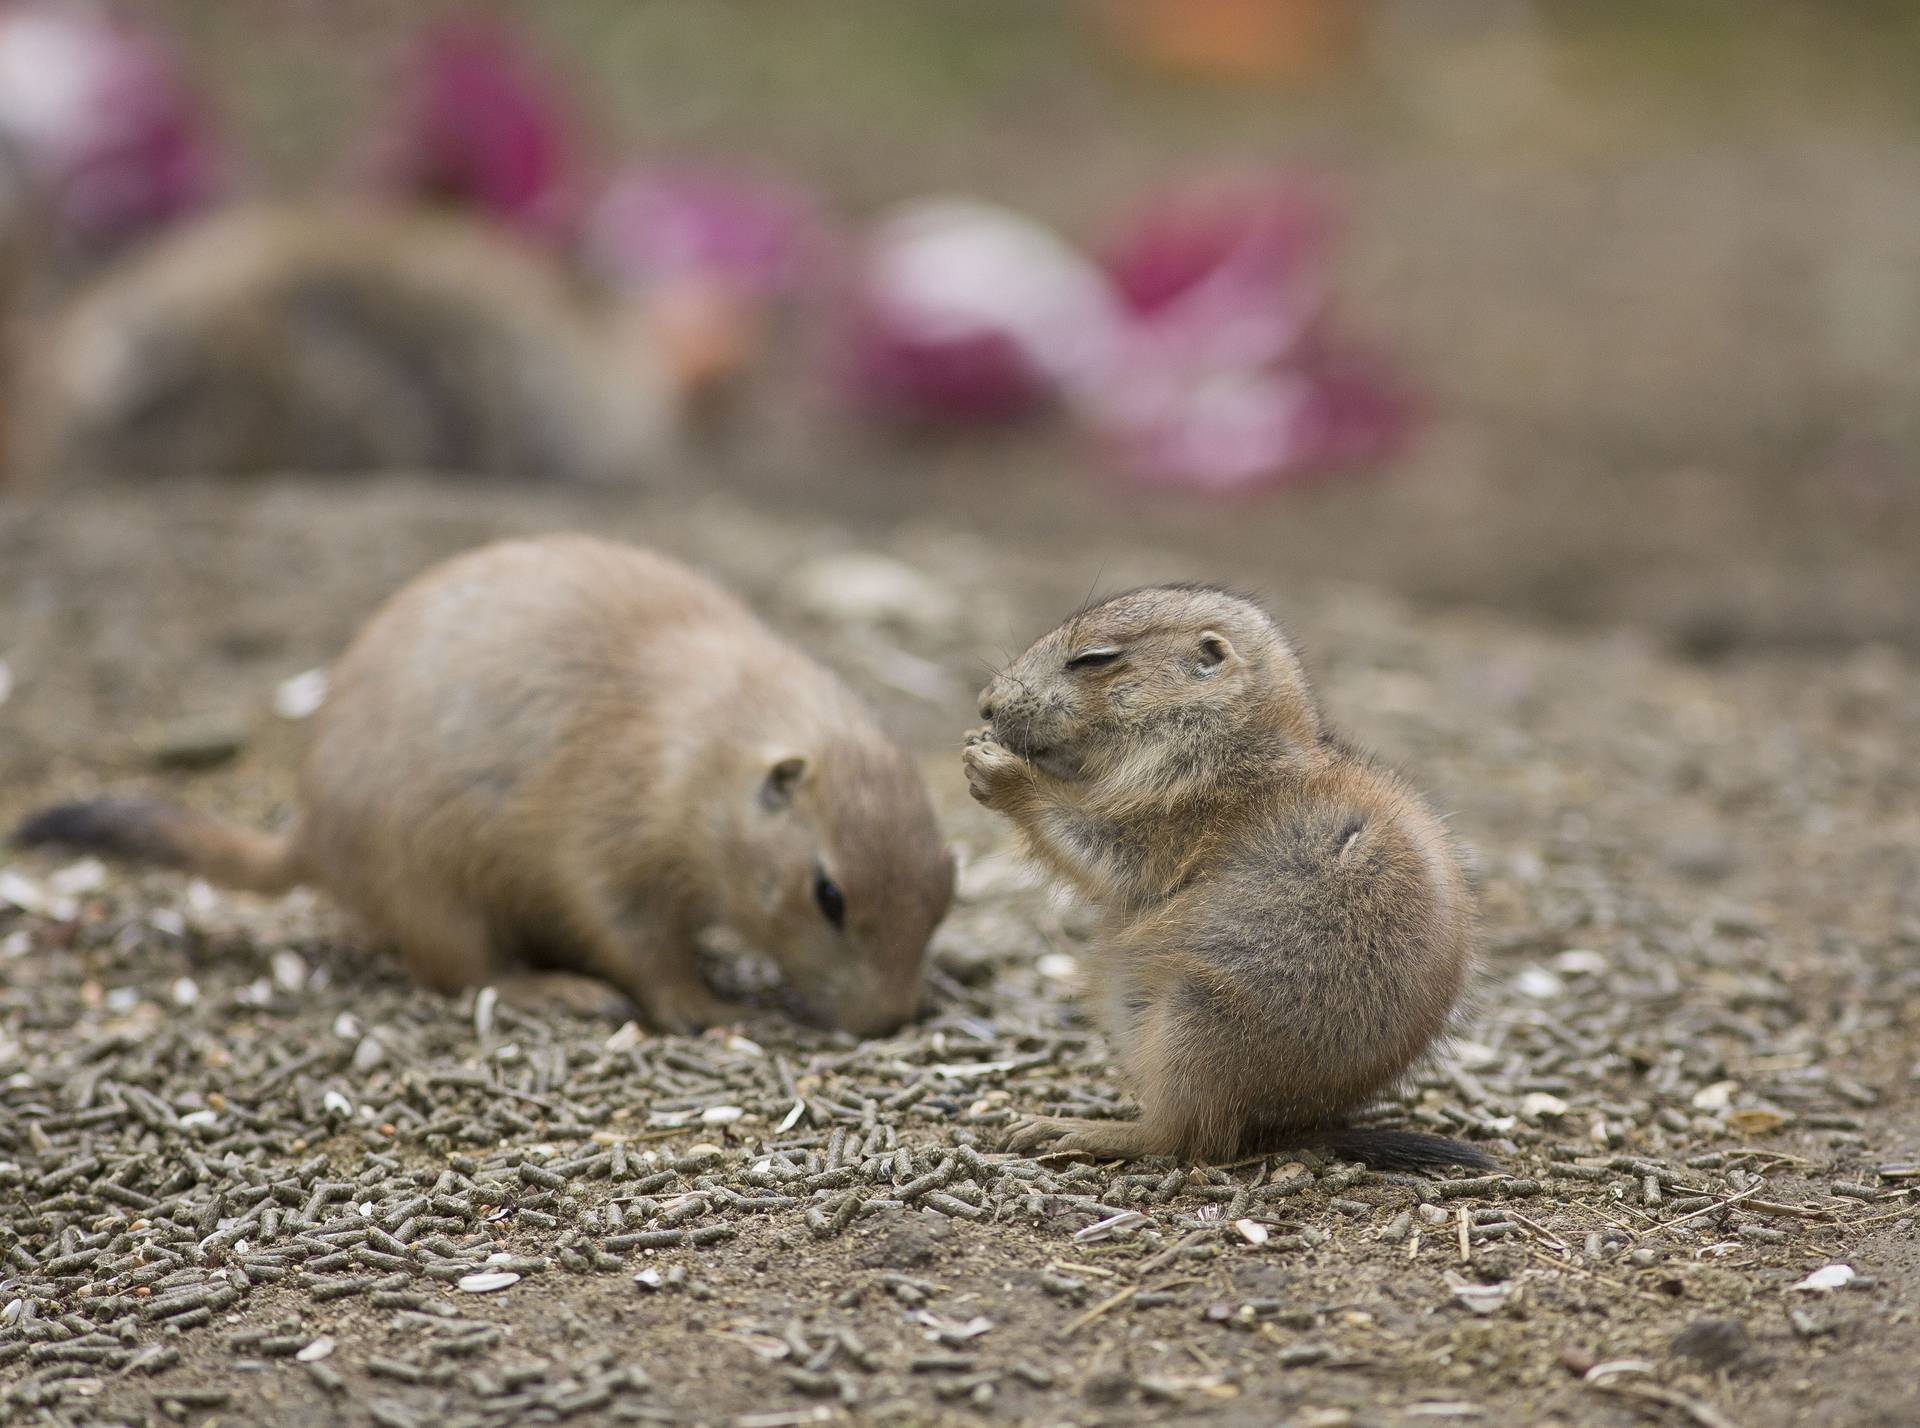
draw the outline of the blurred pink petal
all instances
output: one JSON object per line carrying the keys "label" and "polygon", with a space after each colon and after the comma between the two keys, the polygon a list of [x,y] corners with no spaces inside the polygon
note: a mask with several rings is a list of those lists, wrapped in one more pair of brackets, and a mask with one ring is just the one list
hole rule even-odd
{"label": "blurred pink petal", "polygon": [[854,381],[866,401],[901,416],[966,422],[1002,419],[1036,408],[1067,388],[1087,383],[1109,361],[1119,316],[1111,287],[1097,267],[1045,228],[1006,210],[973,201],[940,198],[909,205],[883,221],[864,250],[851,322]]}
{"label": "blurred pink petal", "polygon": [[1300,183],[1272,183],[1164,196],[1126,227],[1106,252],[1105,263],[1128,314],[1102,379],[1075,389],[1075,407],[1084,422],[1109,445],[1122,467],[1143,479],[1217,492],[1295,481],[1311,473],[1379,459],[1394,450],[1409,427],[1411,404],[1384,364],[1338,354],[1328,337],[1330,291],[1322,269],[1331,224],[1322,201]]}
{"label": "blurred pink petal", "polygon": [[19,150],[47,200],[59,242],[98,249],[132,238],[208,204],[220,190],[225,158],[169,50],[158,37],[79,8],[44,4],[0,5],[0,138]]}
{"label": "blurred pink petal", "polygon": [[456,203],[537,236],[557,237],[566,233],[574,220],[578,178],[571,117],[559,83],[541,70],[523,43],[507,30],[480,22],[454,22],[430,28],[416,42],[403,74],[398,112],[377,139],[373,164],[377,183],[404,193]]}
{"label": "blurred pink petal", "polygon": [[1304,184],[1277,182],[1166,194],[1152,202],[1105,247],[1102,258],[1125,302],[1136,313],[1150,314],[1182,296],[1223,266],[1253,267],[1280,281],[1305,272],[1321,254],[1330,224],[1323,204]]}
{"label": "blurred pink petal", "polygon": [[1112,450],[1123,469],[1143,480],[1221,493],[1285,484],[1337,468],[1381,459],[1397,449],[1409,428],[1412,412],[1407,396],[1376,366],[1358,359],[1344,359],[1315,366],[1184,368],[1156,364],[1116,372],[1097,406],[1083,407],[1083,417]]}
{"label": "blurred pink petal", "polygon": [[795,293],[824,248],[826,227],[817,205],[805,193],[786,185],[703,169],[635,166],[616,171],[587,213],[582,238],[582,254],[589,268],[616,286],[645,286],[685,281],[723,287],[744,298],[764,301]]}
{"label": "blurred pink petal", "polygon": [[1301,185],[1276,182],[1258,186],[1164,195],[1124,229],[1105,252],[1105,266],[1140,330],[1168,348],[1168,360],[1203,360],[1211,363],[1261,365],[1285,359],[1303,342],[1327,302],[1327,290],[1319,267],[1330,224],[1322,203]]}

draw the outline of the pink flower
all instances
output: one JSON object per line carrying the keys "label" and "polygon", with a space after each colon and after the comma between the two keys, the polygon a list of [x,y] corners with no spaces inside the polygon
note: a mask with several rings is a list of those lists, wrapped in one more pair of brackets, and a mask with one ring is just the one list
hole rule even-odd
{"label": "pink flower", "polygon": [[52,214],[56,240],[67,246],[96,249],[113,246],[208,205],[222,188],[225,158],[166,45],[156,36],[79,9],[43,4],[0,6],[0,139],[17,148]]}
{"label": "pink flower", "polygon": [[1394,449],[1409,425],[1411,403],[1382,363],[1343,352],[1329,336],[1329,288],[1321,268],[1330,227],[1323,204],[1299,185],[1273,184],[1163,198],[1125,229],[1107,251],[1106,266],[1127,313],[1101,379],[1075,390],[1075,408],[1128,470],[1143,479],[1219,491],[1292,481],[1321,470],[1378,459]]}
{"label": "pink flower", "polygon": [[1098,401],[1088,404],[1085,417],[1122,469],[1142,480],[1224,493],[1292,482],[1341,467],[1377,460],[1396,450],[1409,428],[1413,406],[1404,392],[1369,359],[1341,355],[1298,365],[1197,368],[1153,364],[1118,370]]}
{"label": "pink flower", "polygon": [[616,286],[647,286],[676,281],[711,282],[756,300],[783,297],[796,292],[825,245],[825,222],[809,196],[789,186],[704,168],[631,165],[615,172],[591,205],[582,228],[581,253],[589,269]]}
{"label": "pink flower", "polygon": [[462,205],[535,236],[554,238],[568,234],[574,222],[578,179],[572,124],[558,84],[541,71],[524,46],[508,31],[483,23],[455,22],[428,29],[416,42],[403,73],[398,111],[377,141],[372,167],[381,187]]}
{"label": "pink flower", "polygon": [[861,399],[891,415],[923,420],[970,422],[1006,419],[1045,404],[1107,363],[1119,314],[1112,288],[1096,266],[1046,229],[1004,209],[966,200],[937,198],[906,206],[882,221],[861,254],[849,323],[852,380]]}

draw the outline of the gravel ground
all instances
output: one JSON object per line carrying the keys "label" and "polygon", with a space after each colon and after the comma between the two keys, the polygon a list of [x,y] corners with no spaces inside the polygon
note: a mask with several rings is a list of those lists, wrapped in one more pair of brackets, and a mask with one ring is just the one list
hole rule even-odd
{"label": "gravel ground", "polygon": [[[156,785],[242,818],[283,817],[300,727],[272,710],[283,681],[322,664],[385,591],[430,559],[500,533],[579,525],[645,540],[705,563],[846,673],[920,751],[964,863],[959,904],[937,940],[933,1014],[894,1039],[860,1042],[791,1024],[751,958],[714,962],[763,1006],[738,1027],[693,1038],[416,992],[350,924],[313,898],[269,901],[38,855],[0,864],[0,1403],[6,1422],[521,1423],[1246,1423],[1909,1423],[1920,1419],[1920,1064],[1920,667],[1893,648],[1737,651],[1705,668],[1627,630],[1569,631],[1411,607],[1373,588],[1288,583],[1263,561],[1254,517],[1206,563],[1110,528],[1064,558],[1006,522],[832,519],[669,490],[634,499],[395,481],[85,490],[0,507],[0,819],[97,786]],[[1235,578],[1268,593],[1305,642],[1337,723],[1436,793],[1474,854],[1483,901],[1486,965],[1459,1041],[1377,1115],[1482,1141],[1503,1160],[1498,1176],[1425,1180],[1284,1155],[1218,1168],[1005,1156],[999,1129],[1019,1111],[1120,1112],[1126,1099],[1072,997],[1084,919],[1030,883],[999,824],[967,800],[954,753],[981,671],[1087,591],[1177,573]],[[897,558],[916,578],[861,594],[859,553]]]}

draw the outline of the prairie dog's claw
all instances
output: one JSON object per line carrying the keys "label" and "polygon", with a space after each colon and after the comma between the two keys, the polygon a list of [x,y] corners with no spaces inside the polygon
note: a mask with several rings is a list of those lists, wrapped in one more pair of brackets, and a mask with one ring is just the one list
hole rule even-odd
{"label": "prairie dog's claw", "polygon": [[975,741],[971,736],[962,751],[962,760],[971,794],[978,801],[992,808],[1002,792],[1028,776],[1028,766],[1024,760],[987,735]]}

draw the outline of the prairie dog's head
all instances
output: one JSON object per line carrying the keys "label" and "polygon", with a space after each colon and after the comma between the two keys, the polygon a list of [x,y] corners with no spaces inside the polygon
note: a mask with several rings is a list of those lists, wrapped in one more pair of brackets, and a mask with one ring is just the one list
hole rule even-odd
{"label": "prairie dog's head", "polygon": [[915,1015],[920,1006],[926,944],[951,903],[954,880],[953,854],[943,841],[924,785],[907,754],[871,730],[852,730],[810,749],[773,748],[754,772],[753,787],[739,792],[725,920],[775,959],[810,1010],[859,1035],[885,1034]]}
{"label": "prairie dog's head", "polygon": [[1176,781],[1227,751],[1230,741],[1258,737],[1308,745],[1319,739],[1320,719],[1298,657],[1275,623],[1253,601],[1210,586],[1171,585],[1140,588],[1095,604],[1040,638],[984,688],[979,707],[999,742],[1046,772],[1066,780],[1120,779],[1145,783]]}

